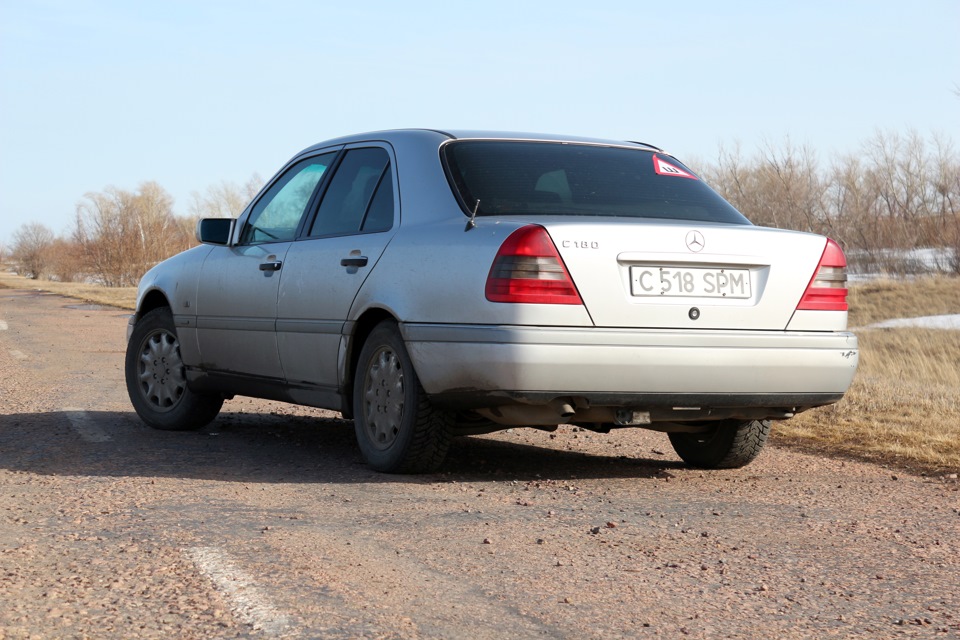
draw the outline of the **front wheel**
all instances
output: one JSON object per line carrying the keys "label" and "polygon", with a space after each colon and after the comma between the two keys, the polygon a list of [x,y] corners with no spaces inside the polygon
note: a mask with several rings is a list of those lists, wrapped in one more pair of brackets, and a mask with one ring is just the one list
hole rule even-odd
{"label": "front wheel", "polygon": [[353,389],[353,407],[356,437],[364,458],[373,469],[389,473],[423,473],[435,471],[442,463],[449,449],[451,420],[449,413],[434,408],[420,384],[396,324],[390,321],[385,321],[373,328],[360,353]]}
{"label": "front wheel", "polygon": [[740,421],[736,420],[725,420],[719,422],[713,429],[705,433],[669,433],[669,439],[676,453],[688,464],[695,467],[713,469],[743,467],[757,457],[768,437],[771,425],[769,420]]}
{"label": "front wheel", "polygon": [[179,431],[199,429],[209,423],[218,415],[223,403],[222,397],[194,393],[187,386],[185,368],[180,355],[180,347],[171,312],[167,307],[161,307],[150,311],[143,315],[135,325],[127,348],[125,360],[125,375],[128,394],[135,410],[142,420],[154,429]]}

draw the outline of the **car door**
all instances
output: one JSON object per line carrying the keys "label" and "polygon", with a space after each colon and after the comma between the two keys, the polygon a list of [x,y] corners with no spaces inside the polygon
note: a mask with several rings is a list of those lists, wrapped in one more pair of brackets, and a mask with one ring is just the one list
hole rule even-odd
{"label": "car door", "polygon": [[346,149],[322,197],[317,213],[304,237],[289,248],[280,283],[277,329],[280,357],[288,384],[316,386],[335,392],[338,384],[338,357],[343,329],[352,304],[361,286],[395,232],[399,202],[390,150],[385,145]]}
{"label": "car door", "polygon": [[214,247],[204,262],[199,279],[197,309],[197,334],[202,366],[208,370],[250,375],[283,380],[283,374],[278,353],[275,326],[280,275],[290,247],[314,202],[324,174],[337,155],[335,151],[300,160],[281,173],[253,205],[247,217],[241,221],[238,241],[235,245]]}

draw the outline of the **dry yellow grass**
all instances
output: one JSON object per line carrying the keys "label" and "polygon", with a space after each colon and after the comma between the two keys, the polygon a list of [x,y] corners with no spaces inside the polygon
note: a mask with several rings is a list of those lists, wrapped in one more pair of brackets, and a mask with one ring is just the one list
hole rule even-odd
{"label": "dry yellow grass", "polygon": [[834,405],[813,410],[777,424],[775,442],[799,445],[825,451],[879,460],[923,471],[960,471],[960,331],[948,330],[896,329],[858,331],[861,349],[860,367],[852,387],[843,400]]}
{"label": "dry yellow grass", "polygon": [[55,293],[90,303],[98,304],[133,310],[136,304],[136,287],[109,288],[97,285],[78,283],[67,283],[44,280],[36,280],[27,278],[2,270],[0,274],[0,288],[35,289]]}
{"label": "dry yellow grass", "polygon": [[[774,442],[833,454],[866,458],[924,472],[960,471],[960,330],[898,329],[857,329],[861,347],[860,367],[852,388],[840,403],[803,413],[796,418],[776,423]],[[960,313],[960,278],[930,278],[901,281],[880,281],[853,285],[850,297],[850,327],[861,327],[886,319]],[[90,285],[33,280],[0,271],[0,287],[40,289],[94,303],[134,309],[136,288],[112,289]]]}
{"label": "dry yellow grass", "polygon": [[[867,458],[926,472],[960,471],[960,330],[902,329],[857,329],[860,346],[860,367],[853,385],[843,400],[835,405],[814,410],[777,424],[775,441],[828,452]],[[918,280],[873,282],[854,286],[851,292],[851,326],[863,327],[886,319],[960,313],[960,278],[923,278]]]}
{"label": "dry yellow grass", "polygon": [[924,277],[907,280],[880,280],[854,284],[850,289],[849,302],[850,306],[849,326],[855,328],[890,319],[960,313],[960,279],[947,277]]}

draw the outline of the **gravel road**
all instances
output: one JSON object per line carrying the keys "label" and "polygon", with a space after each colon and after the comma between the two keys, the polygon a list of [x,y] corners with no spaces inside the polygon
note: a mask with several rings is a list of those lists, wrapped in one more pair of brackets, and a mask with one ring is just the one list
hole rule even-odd
{"label": "gravel road", "polygon": [[228,401],[218,421],[198,433],[154,432],[138,421],[126,398],[122,372],[126,316],[121,310],[91,306],[35,291],[0,289],[0,639],[17,638],[815,638],[960,637],[960,484],[953,477],[920,477],[870,464],[826,459],[772,446],[743,470],[703,472],[682,467],[664,436],[631,429],[604,436],[565,426],[552,435],[526,429],[458,440],[442,473],[413,477],[380,475],[364,467],[354,441],[352,425],[334,413],[242,398]]}

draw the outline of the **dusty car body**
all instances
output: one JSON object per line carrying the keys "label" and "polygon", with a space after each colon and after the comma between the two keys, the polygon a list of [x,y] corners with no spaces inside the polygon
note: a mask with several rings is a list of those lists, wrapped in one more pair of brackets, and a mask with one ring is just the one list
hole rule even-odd
{"label": "dusty car body", "polygon": [[236,220],[204,219],[196,230],[200,245],[153,267],[140,282],[137,311],[131,322],[126,368],[131,401],[145,422],[160,429],[197,429],[216,417],[224,398],[245,395],[334,409],[354,418],[361,451],[372,467],[389,472],[432,471],[442,462],[450,437],[518,426],[553,428],[565,422],[604,432],[622,426],[664,430],[683,459],[702,467],[741,466],[758,455],[771,423],[840,399],[851,384],[858,358],[857,338],[847,330],[845,258],[837,243],[818,235],[755,227],[674,157],[644,143],[522,134],[401,129],[346,137],[311,146],[290,160]]}

